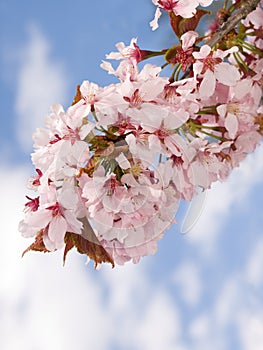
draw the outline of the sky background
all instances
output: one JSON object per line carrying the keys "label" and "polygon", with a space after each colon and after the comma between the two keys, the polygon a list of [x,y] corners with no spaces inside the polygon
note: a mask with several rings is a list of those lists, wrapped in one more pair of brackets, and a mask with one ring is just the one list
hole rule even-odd
{"label": "sky background", "polygon": [[206,194],[204,204],[199,202],[203,210],[197,222],[189,232],[182,234],[182,223],[186,215],[187,206],[183,202],[176,218],[179,224],[173,226],[159,243],[157,254],[142,259],[138,265],[128,264],[113,270],[107,264],[95,272],[90,262],[87,266],[85,257],[78,255],[75,250],[70,251],[65,267],[62,266],[62,251],[51,254],[29,253],[21,260],[21,253],[32,241],[20,237],[17,226],[22,217],[26,179],[33,174],[30,158],[32,150],[32,133],[36,127],[42,126],[50,105],[59,101],[66,108],[71,104],[76,85],[87,79],[103,86],[116,81],[99,67],[106,54],[115,50],[115,43],[123,40],[127,45],[132,37],[137,37],[140,48],[161,49],[173,44],[173,38],[167,22],[162,21],[160,30],[152,32],[148,24],[154,15],[154,8],[150,0],[54,1],[0,0],[0,86],[1,106],[0,143],[1,161],[0,165],[1,223],[0,248],[0,350],[88,350],[160,350],[262,350],[263,338],[263,232],[262,228],[263,160],[263,146],[250,156],[232,174],[226,183],[216,185]]}

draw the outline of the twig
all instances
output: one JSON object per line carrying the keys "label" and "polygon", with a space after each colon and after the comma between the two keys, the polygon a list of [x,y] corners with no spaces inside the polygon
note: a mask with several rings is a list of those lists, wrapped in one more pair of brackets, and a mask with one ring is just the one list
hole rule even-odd
{"label": "twig", "polygon": [[207,44],[211,47],[215,46],[218,42],[226,36],[235,26],[251,12],[254,10],[260,1],[261,0],[247,0],[240,8],[237,12],[230,16],[226,22],[222,25],[220,29],[217,30],[210,40],[208,40]]}

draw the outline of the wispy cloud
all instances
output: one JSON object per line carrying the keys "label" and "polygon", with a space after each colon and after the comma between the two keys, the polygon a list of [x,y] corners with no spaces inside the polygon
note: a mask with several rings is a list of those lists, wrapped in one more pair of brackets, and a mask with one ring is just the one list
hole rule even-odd
{"label": "wispy cloud", "polygon": [[[233,341],[239,343],[240,349],[245,350],[260,350],[263,343],[263,305],[262,292],[263,282],[262,277],[263,273],[262,254],[262,239],[254,244],[251,254],[248,255],[242,271],[230,271],[227,277],[211,300],[196,317],[191,320],[188,326],[189,336],[193,343],[190,349],[197,350],[224,349],[232,349]],[[255,268],[256,272],[252,269]]]}
{"label": "wispy cloud", "polygon": [[52,103],[59,102],[64,103],[67,93],[68,83],[65,70],[61,62],[55,61],[51,58],[51,45],[49,41],[41,31],[37,25],[30,25],[28,29],[28,40],[25,44],[19,55],[20,59],[18,63],[18,67],[16,108],[18,118],[17,123],[17,135],[22,147],[27,151],[32,148],[32,134],[36,128],[44,125],[44,116],[49,113],[49,108]]}

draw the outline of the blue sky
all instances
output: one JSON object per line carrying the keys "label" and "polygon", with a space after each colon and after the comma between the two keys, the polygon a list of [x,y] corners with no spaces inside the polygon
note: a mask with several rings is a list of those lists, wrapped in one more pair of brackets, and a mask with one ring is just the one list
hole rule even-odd
{"label": "blue sky", "polygon": [[200,200],[197,205],[202,205],[203,210],[197,222],[189,232],[182,234],[182,222],[186,216],[187,206],[183,202],[177,217],[178,225],[174,225],[160,242],[157,254],[145,258],[137,265],[128,264],[113,270],[108,266],[104,266],[98,271],[93,270],[92,264],[85,265],[86,260],[74,251],[69,253],[66,267],[62,267],[62,253],[58,252],[50,255],[31,253],[21,259],[21,252],[31,243],[20,237],[16,227],[22,216],[26,180],[33,170],[30,163],[30,153],[32,149],[31,135],[35,128],[42,125],[52,103],[61,102],[66,107],[70,104],[75,92],[75,87],[85,79],[104,85],[114,82],[114,78],[98,67],[107,52],[113,51],[116,42],[123,41],[128,44],[132,37],[138,37],[138,43],[143,48],[159,49],[167,46],[172,37],[168,24],[163,21],[162,28],[153,33],[148,24],[155,12],[150,0],[115,1],[34,1],[0,0],[0,35],[1,43],[0,58],[1,66],[0,77],[1,113],[0,143],[1,149],[0,178],[1,203],[0,270],[1,277],[0,292],[0,348],[4,350],[74,350],[90,349],[103,350],[153,350],[157,349],[174,350],[261,350],[263,342],[263,239],[262,233],[263,153],[262,146],[237,169],[233,173],[225,184],[216,184],[206,195],[204,203]]}

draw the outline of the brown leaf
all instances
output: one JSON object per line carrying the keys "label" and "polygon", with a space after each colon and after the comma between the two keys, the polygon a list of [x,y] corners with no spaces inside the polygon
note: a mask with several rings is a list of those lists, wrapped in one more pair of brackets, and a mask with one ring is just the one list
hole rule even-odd
{"label": "brown leaf", "polygon": [[173,30],[175,34],[179,37],[180,37],[179,30],[179,26],[180,20],[184,19],[180,16],[176,16],[172,10],[171,12],[169,12],[170,19],[170,23]]}
{"label": "brown leaf", "polygon": [[169,14],[170,16],[170,23],[175,34],[180,38],[182,35],[188,31],[194,31],[198,25],[201,18],[206,14],[210,14],[212,12],[205,10],[199,9],[198,8],[196,13],[193,17],[189,18],[184,18],[180,16],[176,16],[172,10]]}
{"label": "brown leaf", "polygon": [[64,253],[64,263],[68,251],[74,246],[75,246],[80,254],[84,254],[94,261],[94,268],[96,269],[99,264],[108,262],[112,264],[112,268],[114,268],[114,262],[112,258],[102,246],[98,240],[89,222],[85,217],[81,219],[83,226],[82,235],[77,234],[73,233],[67,233],[66,238],[66,245]]}
{"label": "brown leaf", "polygon": [[98,167],[100,163],[101,159],[101,158],[99,155],[98,157],[92,156],[85,167],[86,168],[80,168],[79,174],[76,176],[80,177],[81,176],[83,172],[89,175],[91,178],[94,172]]}
{"label": "brown leaf", "polygon": [[64,238],[66,244],[65,247],[63,257],[63,265],[65,265],[65,262],[68,251],[70,251],[74,246],[74,242],[72,238],[72,233],[68,232],[67,232],[65,236],[65,240]]}
{"label": "brown leaf", "polygon": [[22,258],[28,251],[40,251],[46,253],[44,252],[49,252],[51,251],[47,250],[44,244],[43,239],[43,234],[44,230],[42,228],[37,234],[35,238],[35,242],[30,245],[22,254]]}
{"label": "brown leaf", "polygon": [[73,105],[80,101],[82,99],[82,95],[80,91],[80,85],[77,85],[76,94],[73,101],[71,105]]}

